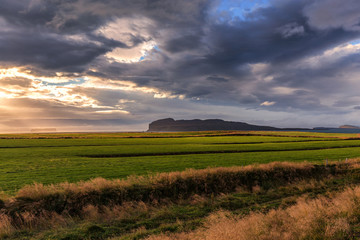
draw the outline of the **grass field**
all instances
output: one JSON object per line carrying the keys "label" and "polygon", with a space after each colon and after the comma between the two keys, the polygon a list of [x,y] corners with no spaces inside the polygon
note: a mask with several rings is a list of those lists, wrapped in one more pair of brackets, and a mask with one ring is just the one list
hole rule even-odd
{"label": "grass field", "polygon": [[[360,184],[360,163],[349,159],[360,157],[360,140],[358,134],[336,134],[285,132],[240,132],[218,131],[213,132],[149,133],[111,133],[17,134],[0,135],[0,187],[5,194],[0,199],[0,239],[27,240],[124,239],[142,239],[160,234],[156,239],[168,238],[168,233],[171,239],[191,239],[197,234],[211,234],[202,226],[213,226],[208,217],[220,210],[236,216],[232,222],[225,217],[221,217],[222,224],[248,224],[242,217],[247,215],[251,218],[260,212],[259,221],[277,221],[265,214],[272,209],[283,218],[286,213],[276,210],[293,206],[301,198],[331,197],[335,193]],[[349,238],[328,237],[325,239],[349,239],[360,232],[360,206],[354,203],[355,213],[346,219],[346,227],[340,227],[341,233]],[[314,234],[309,227],[306,239],[323,239],[323,235]],[[329,221],[329,227],[337,218],[337,212]],[[100,179],[90,180],[99,177],[115,181]],[[126,178],[134,175],[145,175],[137,177]],[[42,184],[26,186],[35,182]],[[280,239],[266,237],[257,239]],[[75,184],[63,184],[68,181]]]}
{"label": "grass field", "polygon": [[241,166],[256,163],[265,163],[275,161],[294,161],[298,162],[307,161],[315,163],[323,162],[325,159],[336,160],[360,156],[360,140],[356,140],[357,134],[330,134],[283,132],[192,132],[188,133],[121,133],[83,134],[24,134],[0,135],[0,187],[5,193],[12,194],[25,185],[35,182],[48,184],[67,181],[74,182],[98,177],[111,178],[122,178],[132,175],[145,175],[149,173],[179,171],[189,168],[197,169],[222,166]]}

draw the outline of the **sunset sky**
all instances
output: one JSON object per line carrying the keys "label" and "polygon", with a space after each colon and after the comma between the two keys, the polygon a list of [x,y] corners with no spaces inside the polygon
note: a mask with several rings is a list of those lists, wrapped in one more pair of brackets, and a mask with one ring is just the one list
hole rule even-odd
{"label": "sunset sky", "polygon": [[15,131],[28,131],[32,128],[54,127],[61,131],[146,131],[148,123],[157,119],[171,117],[175,119],[214,118],[280,127],[303,127],[336,126],[345,124],[360,125],[360,0],[354,0],[202,0],[0,0],[0,132]]}

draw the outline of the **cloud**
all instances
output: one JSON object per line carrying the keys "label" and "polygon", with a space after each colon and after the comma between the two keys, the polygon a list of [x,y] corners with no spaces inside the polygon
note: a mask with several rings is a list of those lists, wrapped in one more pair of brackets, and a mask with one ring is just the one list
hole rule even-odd
{"label": "cloud", "polygon": [[284,38],[287,38],[295,36],[301,36],[305,34],[305,32],[304,27],[299,25],[295,22],[296,23],[290,23],[283,26],[279,28],[278,29],[278,30]]}
{"label": "cloud", "polygon": [[262,103],[261,102],[260,106],[271,106],[275,104],[277,102],[270,101],[272,102],[268,101],[266,101]]}
{"label": "cloud", "polygon": [[15,101],[25,109],[22,117],[42,115],[46,118],[82,119],[87,124],[96,124],[105,119],[120,119],[116,121],[108,120],[109,124],[122,124],[138,118],[144,119],[138,125],[162,117],[196,118],[200,116],[236,118],[233,113],[251,113],[249,120],[271,116],[274,123],[286,122],[278,119],[301,119],[300,113],[304,116],[322,115],[321,121],[331,114],[335,116],[346,115],[350,119],[356,119],[352,110],[358,106],[359,95],[356,90],[360,87],[358,80],[360,73],[360,45],[351,41],[359,39],[360,4],[354,0],[344,1],[334,0],[302,0],[296,1],[274,0],[244,8],[241,4],[232,6],[232,2],[209,0],[181,1],[122,0],[81,0],[65,1],[29,0],[3,0],[0,10],[0,65],[7,73],[16,66],[17,71],[0,78],[0,97],[9,100],[3,103],[3,107],[11,106],[16,110]]}
{"label": "cloud", "polygon": [[0,56],[0,62],[3,62],[17,66],[23,66],[30,65],[41,68],[56,70],[56,71],[81,72],[87,64],[94,60],[98,56],[105,53],[110,50],[104,46],[99,46],[93,43],[82,43],[66,39],[65,37],[40,32],[27,30],[23,30],[18,32],[14,31],[7,32],[5,33],[0,31],[0,50],[2,54]]}
{"label": "cloud", "polygon": [[338,0],[317,0],[305,7],[304,11],[309,20],[309,24],[313,27],[322,30],[342,28],[342,29],[352,31],[360,31],[360,18],[359,14],[360,10],[360,5],[358,1],[354,0],[348,0],[344,1]]}

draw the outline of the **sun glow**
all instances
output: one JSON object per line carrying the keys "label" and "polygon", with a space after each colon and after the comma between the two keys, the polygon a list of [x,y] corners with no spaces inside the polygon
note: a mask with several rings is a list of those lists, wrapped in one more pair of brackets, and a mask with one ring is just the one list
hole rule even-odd
{"label": "sun glow", "polygon": [[88,77],[88,81],[83,84],[82,86],[84,87],[102,89],[106,89],[119,90],[129,92],[139,92],[148,94],[152,94],[154,98],[182,99],[181,100],[185,98],[185,96],[183,95],[174,94],[168,91],[163,91],[159,89],[152,87],[140,87],[136,84],[132,82],[126,81],[122,81],[108,80],[104,81],[100,78],[94,77],[90,76],[92,77]]}
{"label": "sun glow", "polygon": [[135,83],[127,81],[104,79],[92,76],[78,76],[71,78],[60,72],[56,72],[56,76],[52,77],[34,76],[30,70],[13,67],[15,68],[0,69],[0,99],[30,99],[44,101],[48,103],[53,104],[86,110],[87,112],[101,115],[120,114],[130,115],[130,112],[126,110],[126,102],[135,102],[129,99],[119,104],[112,105],[104,104],[87,92],[92,89],[101,89],[105,91],[132,92],[139,94],[146,94],[155,98],[184,99],[184,95],[177,95],[170,92],[160,90],[155,88],[147,87],[140,87]]}
{"label": "sun glow", "polygon": [[36,76],[32,75],[30,70],[23,70],[20,68],[13,67],[15,68],[1,69],[0,70],[0,80],[6,78],[17,78],[21,77],[22,78],[26,78],[31,80],[35,80],[47,82],[52,83],[61,83],[68,82],[70,81],[69,77],[65,77],[58,73],[56,73],[57,77],[50,77]]}
{"label": "sun glow", "polygon": [[27,78],[32,75],[30,75],[22,72],[21,73],[19,68],[9,68],[5,69],[0,69],[0,79],[11,77],[23,77]]}
{"label": "sun glow", "polygon": [[118,113],[125,114],[130,114],[128,111],[119,109],[114,109],[116,110],[100,110],[96,111],[97,113],[108,114]]}
{"label": "sun glow", "polygon": [[103,108],[103,106],[99,105],[98,101],[83,94],[79,93],[72,93],[72,89],[78,85],[72,84],[65,86],[48,85],[45,83],[53,82],[57,83],[62,82],[68,82],[69,78],[62,77],[61,74],[56,74],[59,76],[53,78],[45,77],[40,77],[32,75],[30,71],[23,71],[18,68],[11,68],[7,69],[0,69],[0,84],[2,83],[1,80],[8,78],[13,79],[24,78],[30,80],[30,85],[27,89],[20,86],[15,85],[11,85],[11,87],[6,89],[0,87],[0,98],[22,98],[37,99],[55,102],[70,106],[76,107],[87,108]]}

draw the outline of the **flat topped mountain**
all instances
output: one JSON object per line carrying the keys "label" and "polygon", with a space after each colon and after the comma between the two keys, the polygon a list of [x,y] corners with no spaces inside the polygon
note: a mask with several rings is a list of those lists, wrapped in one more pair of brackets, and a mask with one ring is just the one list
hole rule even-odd
{"label": "flat topped mountain", "polygon": [[219,119],[213,119],[201,120],[197,119],[191,120],[175,120],[171,118],[167,118],[165,119],[157,120],[149,124],[149,131],[157,131],[161,132],[172,131],[199,131],[222,130],[240,130],[253,131],[258,130],[256,131],[269,130],[283,130],[278,128],[267,126],[261,126],[253,125],[242,122],[238,122],[226,121]]}

